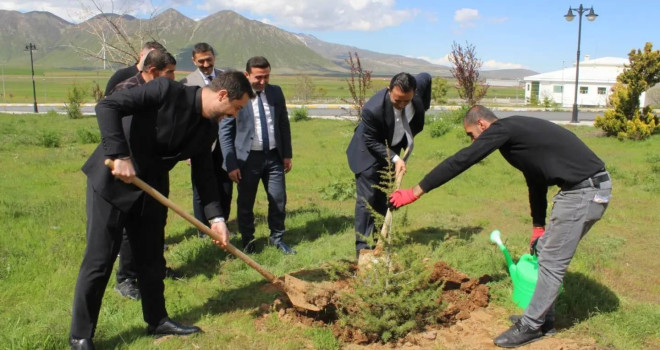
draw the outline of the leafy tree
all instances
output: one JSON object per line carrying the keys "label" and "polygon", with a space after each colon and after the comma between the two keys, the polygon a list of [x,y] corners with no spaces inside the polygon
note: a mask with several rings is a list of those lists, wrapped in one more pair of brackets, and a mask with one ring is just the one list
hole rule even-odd
{"label": "leafy tree", "polygon": [[85,90],[74,85],[72,89],[68,91],[67,98],[68,103],[65,103],[65,108],[67,115],[70,119],[79,119],[83,117],[81,106],[84,101],[86,94]]}
{"label": "leafy tree", "polygon": [[315,92],[316,88],[310,76],[306,74],[298,76],[295,90],[296,88],[296,97],[304,103],[309,102],[312,98]]}
{"label": "leafy tree", "polygon": [[660,119],[653,114],[650,105],[640,109],[640,95],[660,81],[660,51],[652,49],[652,43],[647,42],[643,50],[632,50],[629,54],[630,65],[625,67],[624,71],[617,77],[617,82],[612,89],[612,93],[609,98],[609,102],[612,108],[605,111],[604,116],[597,115],[594,125],[605,131],[608,136],[616,136],[621,139],[625,138],[634,139],[644,139],[660,129]]}
{"label": "leafy tree", "polygon": [[362,108],[367,98],[367,93],[371,88],[371,79],[372,71],[363,69],[359,58],[357,52],[351,53],[349,50],[349,58],[345,60],[350,68],[350,76],[346,80],[351,97],[351,100],[343,99],[341,100],[352,105],[352,109],[357,113],[358,122],[360,121]]}
{"label": "leafy tree", "polygon": [[479,70],[482,65],[482,61],[476,57],[475,46],[466,42],[465,48],[455,42],[452,45],[452,50],[449,56],[449,60],[454,66],[449,70],[457,81],[457,89],[460,98],[464,99],[468,106],[472,106],[478,103],[486,94],[489,87],[480,76]]}
{"label": "leafy tree", "polygon": [[446,104],[447,102],[448,84],[447,80],[441,77],[437,76],[433,78],[432,85],[432,97],[433,101],[437,104]]}

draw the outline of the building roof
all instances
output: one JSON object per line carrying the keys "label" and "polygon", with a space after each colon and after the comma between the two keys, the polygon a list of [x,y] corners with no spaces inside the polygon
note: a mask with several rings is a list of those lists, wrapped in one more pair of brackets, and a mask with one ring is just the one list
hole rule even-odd
{"label": "building roof", "polygon": [[[595,59],[589,59],[587,55],[584,61],[580,62],[579,79],[581,83],[603,83],[614,84],[618,75],[622,73],[625,65],[629,64],[628,58],[610,57],[606,57]],[[525,81],[563,82],[575,82],[575,66],[560,70],[523,77]]]}

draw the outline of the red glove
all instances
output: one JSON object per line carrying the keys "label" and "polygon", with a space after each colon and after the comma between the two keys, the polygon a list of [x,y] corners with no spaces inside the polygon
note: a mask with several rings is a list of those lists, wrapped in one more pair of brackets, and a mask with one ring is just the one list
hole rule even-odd
{"label": "red glove", "polygon": [[538,240],[545,232],[545,228],[543,227],[533,227],[533,231],[532,236],[530,240],[530,252],[533,256],[537,254],[536,246],[538,242]]}
{"label": "red glove", "polygon": [[395,209],[411,203],[420,198],[414,194],[412,188],[410,189],[398,190],[393,193],[390,197],[390,202]]}

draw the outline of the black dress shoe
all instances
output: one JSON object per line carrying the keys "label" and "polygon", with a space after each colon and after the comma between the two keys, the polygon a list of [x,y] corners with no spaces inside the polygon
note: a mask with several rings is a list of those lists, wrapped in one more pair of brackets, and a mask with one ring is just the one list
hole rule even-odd
{"label": "black dress shoe", "polygon": [[162,336],[167,335],[188,335],[196,333],[201,331],[200,327],[194,326],[189,326],[180,324],[174,321],[169,318],[164,318],[157,326],[149,325],[146,332],[150,335]]}
{"label": "black dress shoe", "polygon": [[72,337],[69,338],[69,343],[72,350],[94,350],[95,348],[92,339],[80,339]]}
{"label": "black dress shoe", "polygon": [[254,241],[251,241],[246,244],[243,245],[243,252],[246,254],[254,254],[256,251],[256,247]]}
{"label": "black dress shoe", "polygon": [[272,241],[271,239],[271,244],[272,242],[275,246],[277,248],[285,254],[290,255],[295,255],[296,253],[296,251],[289,247],[282,241]]}
{"label": "black dress shoe", "polygon": [[505,348],[514,348],[536,341],[542,338],[543,334],[539,328],[535,330],[524,324],[520,321],[518,321],[505,332],[501,334],[496,338],[494,340],[494,345]]}
{"label": "black dress shoe", "polygon": [[[557,331],[554,325],[554,321],[550,321],[546,319],[545,323],[542,325],[540,329],[544,336],[551,336],[556,335]],[[522,317],[522,315],[513,315],[509,316],[509,321],[513,324],[517,323]]]}

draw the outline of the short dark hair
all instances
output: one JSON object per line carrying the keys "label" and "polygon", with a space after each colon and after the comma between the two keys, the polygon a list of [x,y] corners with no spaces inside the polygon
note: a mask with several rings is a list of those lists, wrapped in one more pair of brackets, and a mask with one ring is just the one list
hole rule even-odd
{"label": "short dark hair", "polygon": [[202,42],[195,44],[192,50],[192,55],[193,59],[196,53],[211,52],[213,56],[215,56],[215,52],[212,46],[207,43],[203,42]]}
{"label": "short dark hair", "polygon": [[403,93],[407,93],[411,91],[415,91],[417,86],[415,78],[411,74],[404,72],[402,72],[397,74],[392,78],[390,82],[389,89],[391,90],[395,87],[399,87]]}
{"label": "short dark hair", "polygon": [[143,71],[148,70],[151,66],[159,70],[165,69],[169,65],[176,65],[176,59],[168,52],[164,50],[154,49],[149,52],[145,58],[143,65]]}
{"label": "short dark hair", "polygon": [[248,59],[248,60],[246,64],[246,72],[251,73],[251,69],[255,67],[264,69],[267,68],[271,68],[270,64],[266,58],[262,56],[255,56]]}
{"label": "short dark hair", "polygon": [[153,50],[155,49],[160,50],[165,50],[165,48],[163,45],[156,41],[148,41],[147,43],[146,41],[142,47],[142,50],[148,49]]}
{"label": "short dark hair", "polygon": [[477,124],[479,119],[483,119],[487,121],[492,122],[498,119],[494,113],[489,109],[481,105],[475,105],[469,109],[466,114],[463,121],[464,125],[472,125]]}
{"label": "short dark hair", "polygon": [[212,91],[216,92],[224,89],[228,91],[228,96],[230,100],[241,99],[246,92],[250,98],[256,97],[250,83],[246,76],[241,72],[234,70],[228,70],[217,75],[212,81],[209,86]]}

